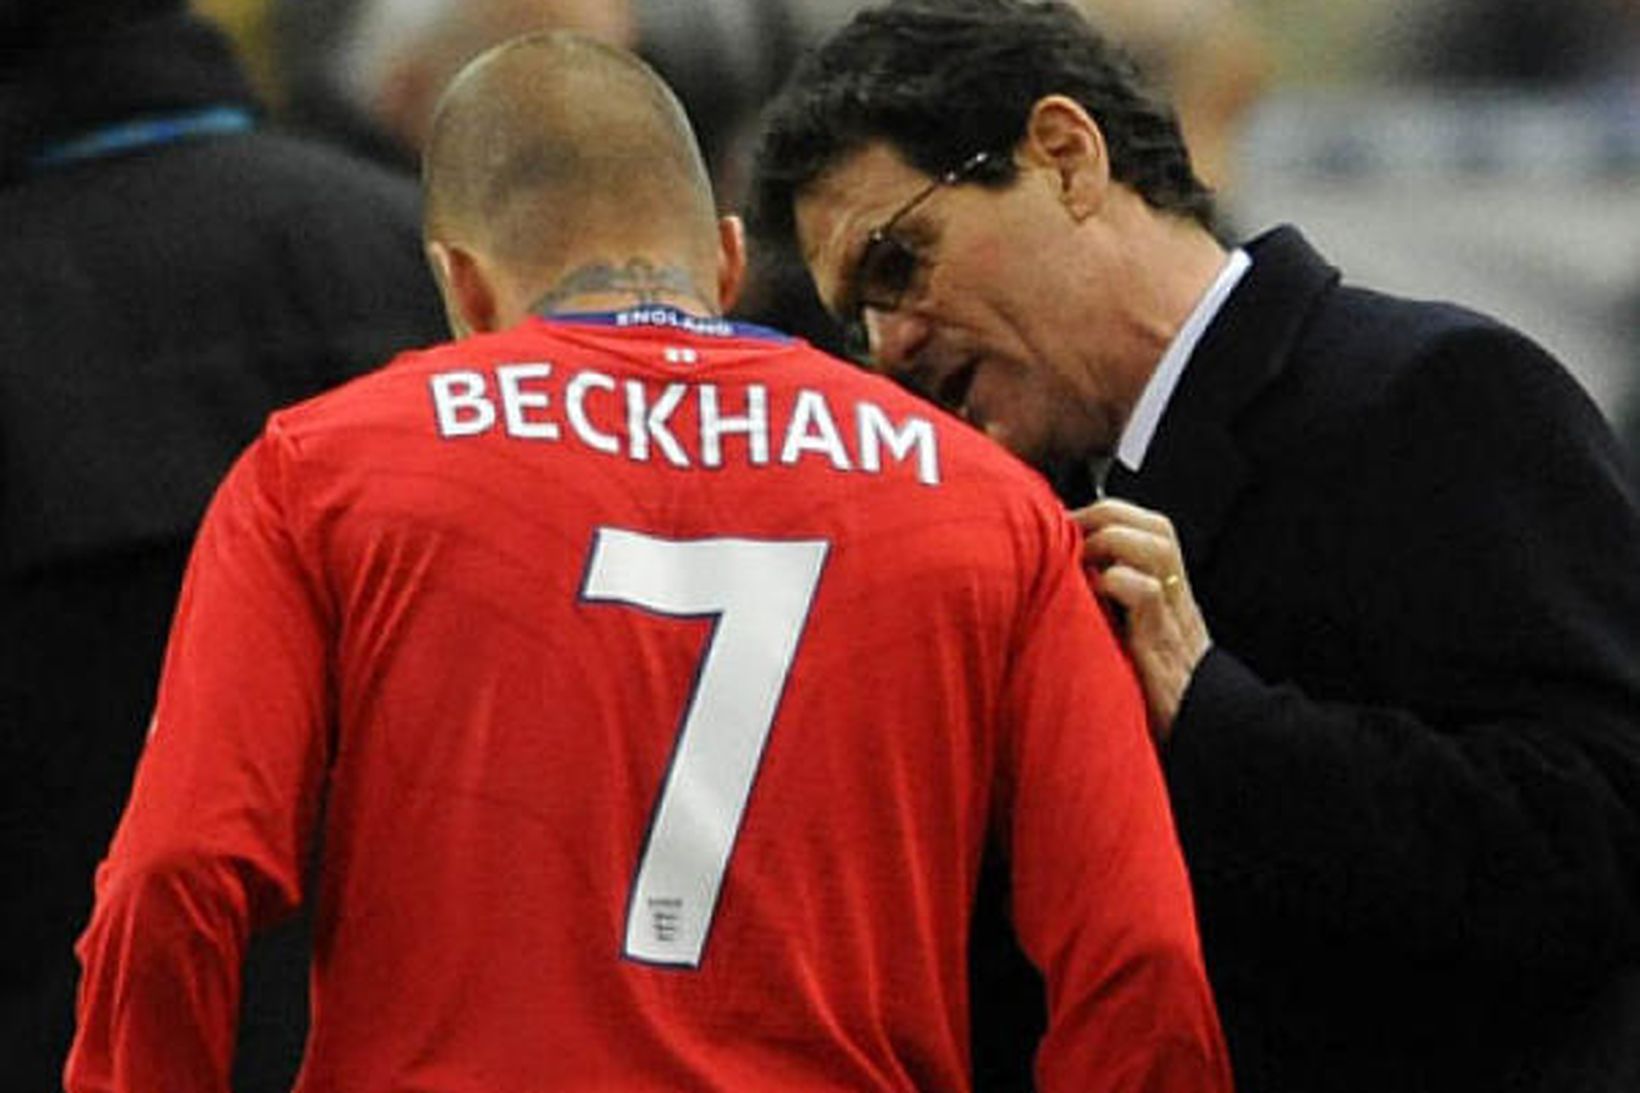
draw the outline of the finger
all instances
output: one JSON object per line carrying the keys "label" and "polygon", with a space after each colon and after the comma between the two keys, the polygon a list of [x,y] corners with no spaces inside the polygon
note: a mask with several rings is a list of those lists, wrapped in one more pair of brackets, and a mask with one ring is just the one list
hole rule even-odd
{"label": "finger", "polygon": [[1145,571],[1123,564],[1114,564],[1099,573],[1096,582],[1096,591],[1123,607],[1128,613],[1149,612],[1164,603],[1166,595],[1162,580]]}
{"label": "finger", "polygon": [[1114,563],[1122,563],[1158,576],[1179,570],[1182,566],[1175,544],[1171,540],[1152,532],[1125,526],[1110,526],[1102,529],[1088,536],[1083,545],[1083,560],[1101,568]]}
{"label": "finger", "polygon": [[1163,514],[1123,500],[1108,498],[1069,513],[1086,534],[1114,525],[1129,526],[1171,538],[1175,538],[1171,521]]}

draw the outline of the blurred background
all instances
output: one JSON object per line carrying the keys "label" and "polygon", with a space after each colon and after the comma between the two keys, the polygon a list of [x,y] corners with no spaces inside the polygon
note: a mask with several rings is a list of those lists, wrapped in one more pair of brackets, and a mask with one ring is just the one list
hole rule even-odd
{"label": "blurred background", "polygon": [[[1135,50],[1154,79],[1173,94],[1203,175],[1220,191],[1228,233],[1244,237],[1281,222],[1296,222],[1353,280],[1400,293],[1456,300],[1514,323],[1546,345],[1579,376],[1604,411],[1640,439],[1640,0],[1119,0],[1077,0],[1090,17]],[[296,125],[323,128],[411,164],[418,129],[442,81],[481,46],[525,26],[552,23],[579,27],[637,47],[681,90],[704,135],[727,206],[739,201],[754,114],[804,48],[863,5],[853,0],[205,0],[197,6],[229,28],[277,115]]]}

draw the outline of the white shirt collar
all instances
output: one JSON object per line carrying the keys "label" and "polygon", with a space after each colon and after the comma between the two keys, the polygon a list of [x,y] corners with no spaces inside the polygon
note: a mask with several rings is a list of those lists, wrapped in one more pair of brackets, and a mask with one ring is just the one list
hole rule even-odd
{"label": "white shirt collar", "polygon": [[1116,457],[1130,472],[1139,470],[1161,419],[1188,362],[1203,334],[1252,263],[1244,249],[1236,248],[1230,252],[1215,280],[1203,295],[1170,344],[1144,387],[1132,413],[1121,434],[1116,451]]}

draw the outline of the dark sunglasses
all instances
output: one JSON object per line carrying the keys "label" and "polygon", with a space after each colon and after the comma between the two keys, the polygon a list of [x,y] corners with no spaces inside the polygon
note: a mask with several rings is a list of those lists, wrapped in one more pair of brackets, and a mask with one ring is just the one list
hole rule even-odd
{"label": "dark sunglasses", "polygon": [[966,181],[992,158],[990,151],[980,151],[957,167],[942,174],[913,196],[878,227],[869,233],[850,277],[846,303],[841,316],[845,344],[850,355],[864,360],[870,349],[869,334],[864,323],[864,311],[869,308],[888,313],[897,310],[920,265],[919,256],[910,246],[892,234],[897,224],[939,189]]}

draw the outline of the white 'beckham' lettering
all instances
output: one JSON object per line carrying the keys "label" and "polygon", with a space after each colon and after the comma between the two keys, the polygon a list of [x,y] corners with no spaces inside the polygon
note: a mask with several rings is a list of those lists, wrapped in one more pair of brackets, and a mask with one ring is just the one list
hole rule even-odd
{"label": "white 'beckham' lettering", "polygon": [[720,413],[718,387],[714,384],[701,384],[698,389],[701,441],[701,461],[705,466],[715,468],[723,463],[721,437],[730,434],[745,434],[748,439],[748,462],[756,466],[767,465],[769,454],[767,391],[760,385],[750,385],[745,389],[746,413],[740,417],[724,416]]}
{"label": "white 'beckham' lettering", "polygon": [[838,470],[846,471],[852,468],[824,395],[814,391],[802,390],[798,394],[781,453],[781,462],[788,465],[796,464],[804,451],[824,454]]}
{"label": "white 'beckham' lettering", "polygon": [[688,467],[690,463],[687,455],[666,423],[681,402],[689,386],[680,382],[670,383],[653,405],[646,406],[646,388],[640,380],[628,380],[626,386],[628,417],[629,454],[637,461],[648,461],[651,438],[674,466]]}
{"label": "white 'beckham' lettering", "polygon": [[525,409],[544,410],[550,406],[550,397],[538,389],[526,390],[523,386],[525,381],[546,379],[551,373],[552,365],[543,363],[511,365],[497,368],[496,375],[502,394],[502,402],[509,434],[521,437],[554,440],[559,438],[559,426],[554,422],[526,420]]}
{"label": "white 'beckham' lettering", "polygon": [[477,436],[492,427],[495,421],[495,408],[487,397],[485,380],[481,373],[470,371],[458,371],[432,376],[431,385],[441,435],[447,437]]}
{"label": "white 'beckham' lettering", "polygon": [[579,438],[591,448],[609,454],[620,454],[620,443],[617,436],[597,430],[591,423],[586,413],[585,402],[589,388],[597,388],[611,392],[617,391],[617,384],[613,378],[593,372],[579,372],[566,387],[566,411],[571,427]]}
{"label": "white 'beckham' lettering", "polygon": [[[779,438],[778,464],[794,466],[807,457],[823,457],[837,472],[884,473],[886,462],[914,464],[918,481],[931,487],[940,483],[936,434],[931,420],[913,415],[896,422],[878,405],[864,400],[854,403],[852,450],[832,403],[822,391],[799,390],[785,422],[772,422],[767,387],[757,384],[723,386],[712,383],[671,382],[656,390],[634,378],[624,382],[592,370],[573,371],[565,383],[550,362],[499,365],[492,375],[480,370],[456,370],[433,375],[429,382],[438,431],[445,438],[476,437],[500,427],[508,437],[553,443],[569,438],[595,451],[646,463],[657,459],[677,468],[719,468],[732,456],[756,468],[769,466],[775,438]],[[680,428],[679,412],[687,400],[693,403],[699,434]],[[744,439],[742,444],[725,444],[730,437]]]}

